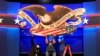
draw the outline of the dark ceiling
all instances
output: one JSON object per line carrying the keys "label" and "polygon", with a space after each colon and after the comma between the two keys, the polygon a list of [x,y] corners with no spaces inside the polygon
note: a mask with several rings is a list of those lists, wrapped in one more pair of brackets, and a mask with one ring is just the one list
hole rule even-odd
{"label": "dark ceiling", "polygon": [[72,3],[80,3],[84,2],[97,1],[95,0],[7,0],[5,1],[14,2],[18,2],[25,3],[38,4],[42,4],[40,3],[44,4],[46,3],[49,4],[63,4],[67,3],[65,4]]}

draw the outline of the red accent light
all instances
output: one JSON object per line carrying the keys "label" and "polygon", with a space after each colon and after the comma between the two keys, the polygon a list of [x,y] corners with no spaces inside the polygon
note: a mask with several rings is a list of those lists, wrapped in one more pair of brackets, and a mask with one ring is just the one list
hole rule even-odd
{"label": "red accent light", "polygon": [[83,27],[100,27],[100,24],[94,24],[92,25],[86,25]]}
{"label": "red accent light", "polygon": [[100,14],[88,14],[87,17],[93,17],[100,16]]}
{"label": "red accent light", "polygon": [[0,14],[0,17],[7,17],[16,18],[17,16],[18,15],[8,14]]}
{"label": "red accent light", "polygon": [[17,25],[12,25],[0,24],[0,26],[7,27],[12,27],[19,28],[19,26]]}

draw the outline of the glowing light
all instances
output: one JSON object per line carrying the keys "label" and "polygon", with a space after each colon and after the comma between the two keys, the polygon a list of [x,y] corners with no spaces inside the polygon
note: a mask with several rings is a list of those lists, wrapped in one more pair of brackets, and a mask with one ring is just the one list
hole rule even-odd
{"label": "glowing light", "polygon": [[84,7],[82,10],[85,14],[86,10]]}
{"label": "glowing light", "polygon": [[1,18],[0,18],[0,22],[1,24],[3,19]]}

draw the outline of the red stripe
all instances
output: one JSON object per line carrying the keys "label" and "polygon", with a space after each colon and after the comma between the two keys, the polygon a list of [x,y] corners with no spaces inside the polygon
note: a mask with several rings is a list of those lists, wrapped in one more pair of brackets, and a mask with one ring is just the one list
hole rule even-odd
{"label": "red stripe", "polygon": [[50,35],[51,34],[52,35],[56,35],[60,33],[62,34],[67,32],[65,31],[67,30],[57,30],[47,33],[43,33],[41,34]]}
{"label": "red stripe", "polygon": [[62,30],[59,32],[54,33],[57,35],[59,34],[63,34],[66,33],[66,30]]}
{"label": "red stripe", "polygon": [[55,30],[57,31],[53,31],[49,33],[46,34],[49,34],[54,35],[62,31],[60,30]]}
{"label": "red stripe", "polygon": [[54,29],[56,30],[49,30],[37,32],[37,33],[32,31],[32,35],[33,34],[41,36],[44,36],[52,34],[53,35],[63,34],[66,33],[66,30],[58,30]]}
{"label": "red stripe", "polygon": [[46,34],[57,30],[55,29],[51,29],[49,30],[44,31],[46,32],[41,32],[41,34]]}
{"label": "red stripe", "polygon": [[87,17],[93,17],[100,16],[100,14],[88,14]]}
{"label": "red stripe", "polygon": [[58,34],[62,34],[67,33],[65,29],[64,31],[57,34],[58,36]]}

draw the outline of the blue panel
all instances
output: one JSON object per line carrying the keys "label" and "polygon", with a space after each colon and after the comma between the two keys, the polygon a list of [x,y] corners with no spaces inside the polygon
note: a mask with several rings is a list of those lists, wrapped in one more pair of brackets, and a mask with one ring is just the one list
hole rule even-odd
{"label": "blue panel", "polygon": [[7,35],[6,37],[7,32],[6,34],[7,29],[3,27],[0,27],[0,56],[7,56]]}
{"label": "blue panel", "polygon": [[22,8],[29,5],[31,4],[22,4],[21,2],[20,7],[21,8]]}
{"label": "blue panel", "polygon": [[0,0],[0,13],[7,13],[7,3],[5,1],[3,2]]}
{"label": "blue panel", "polygon": [[96,28],[84,28],[84,56],[97,56],[96,53]]}
{"label": "blue panel", "polygon": [[30,51],[31,47],[31,37],[26,37],[24,36],[20,38],[20,52],[24,52],[28,53]]}
{"label": "blue panel", "polygon": [[100,15],[100,0],[96,0],[96,13],[99,13]]}
{"label": "blue panel", "polygon": [[20,36],[19,32],[19,28],[7,28],[7,32],[6,30],[7,34],[7,56],[19,56],[19,36]]}
{"label": "blue panel", "polygon": [[86,14],[92,14],[96,13],[96,4],[95,6],[96,2],[86,2],[82,4],[84,5],[83,6],[86,10]]}
{"label": "blue panel", "polygon": [[73,33],[71,36],[83,36],[83,28],[77,28]]}
{"label": "blue panel", "polygon": [[66,44],[70,45],[71,49],[74,54],[83,53],[83,36],[67,36],[66,34],[65,38]]}
{"label": "blue panel", "polygon": [[100,26],[96,28],[96,52],[97,50],[96,54],[97,52],[97,56],[100,56]]}
{"label": "blue panel", "polygon": [[[83,4],[81,3],[79,4],[58,4],[61,5],[66,6],[72,9],[82,8],[83,6]],[[38,5],[45,6],[48,12],[53,11],[54,10],[53,6],[55,5],[53,4],[40,4]],[[23,8],[23,7],[31,5],[32,4],[21,4],[21,8]],[[33,5],[34,5],[34,4],[33,3]]]}
{"label": "blue panel", "polygon": [[7,2],[7,13],[9,14],[13,14],[17,15],[18,11],[20,8],[20,3],[16,2]]}
{"label": "blue panel", "polygon": [[77,4],[63,4],[63,5],[68,7],[72,9],[83,8],[83,4],[81,3]]}

